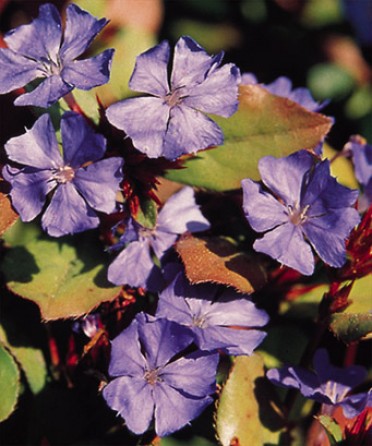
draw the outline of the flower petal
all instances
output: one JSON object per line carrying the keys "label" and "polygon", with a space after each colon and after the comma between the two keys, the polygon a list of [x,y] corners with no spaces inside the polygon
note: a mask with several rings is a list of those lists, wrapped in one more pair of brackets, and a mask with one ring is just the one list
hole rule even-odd
{"label": "flower petal", "polygon": [[104,212],[109,214],[115,210],[116,206],[116,194],[119,188],[119,185],[123,177],[121,169],[123,164],[123,158],[114,157],[102,160],[80,169],[76,171],[73,183],[81,194],[92,208],[98,211]]}
{"label": "flower petal", "polygon": [[61,57],[64,62],[72,60],[81,55],[87,48],[95,37],[109,21],[103,18],[99,20],[94,17],[74,4],[70,4],[67,8],[66,13],[66,27],[64,33],[64,37],[60,52]]}
{"label": "flower petal", "polygon": [[167,384],[190,395],[199,397],[203,397],[214,392],[216,388],[216,371],[219,360],[219,355],[198,351],[200,352],[188,355],[166,365],[162,371],[160,376],[164,381]]}
{"label": "flower petal", "polygon": [[331,177],[330,172],[330,164],[327,159],[316,165],[310,177],[306,188],[301,199],[301,207],[309,206],[309,209],[306,215],[310,217],[315,216],[319,216],[328,212],[333,209],[339,209],[354,205],[358,197],[358,190],[352,190],[338,183],[335,178]]}
{"label": "flower petal", "polygon": [[51,169],[63,166],[62,158],[59,151],[54,129],[49,114],[43,114],[35,123],[30,130],[26,130],[26,134],[11,138],[5,145],[5,149],[8,156],[11,160],[27,166],[34,167],[40,169]]}
{"label": "flower petal", "polygon": [[363,393],[352,395],[347,397],[339,404],[342,408],[344,414],[346,418],[353,418],[358,415],[366,408],[372,407],[372,388],[367,393]]}
{"label": "flower petal", "polygon": [[138,327],[140,340],[143,346],[148,362],[152,368],[164,367],[172,357],[181,352],[193,342],[193,337],[188,329],[165,319],[157,319],[147,323],[140,315],[139,321],[141,322]]}
{"label": "flower petal", "polygon": [[40,76],[39,68],[39,62],[30,59],[22,55],[18,54],[7,48],[0,48],[0,94],[4,94],[26,85],[33,80]]}
{"label": "flower petal", "polygon": [[157,226],[163,231],[176,234],[181,234],[187,231],[192,232],[197,232],[206,230],[210,228],[210,224],[200,211],[200,207],[196,204],[194,192],[191,187],[184,187],[178,192],[172,195],[166,202],[159,214]]}
{"label": "flower petal", "polygon": [[221,53],[215,57],[210,57],[207,53],[196,41],[187,36],[181,37],[175,45],[171,78],[171,90],[185,86],[190,90],[194,86],[204,81],[208,72],[214,65],[218,65],[224,55]]}
{"label": "flower petal", "polygon": [[47,108],[54,104],[57,100],[64,96],[72,90],[73,86],[66,83],[63,80],[59,75],[52,75],[44,80],[33,90],[18,97],[14,102],[15,105],[20,106],[29,106],[27,105],[42,107]]}
{"label": "flower petal", "polygon": [[257,183],[249,179],[242,180],[243,198],[243,208],[246,218],[253,229],[258,232],[263,232],[285,223],[289,220],[288,214],[286,208],[276,199],[270,194],[262,190],[262,187]]}
{"label": "flower petal", "polygon": [[193,336],[186,328],[165,319],[160,319],[145,313],[140,313],[137,317],[140,323],[139,329],[140,337],[145,352],[149,362],[156,368],[163,368],[173,357],[181,352],[193,342]]}
{"label": "flower petal", "polygon": [[153,417],[154,409],[154,400],[152,394],[152,387],[147,383],[143,377],[131,377],[123,376],[115,379],[106,386],[103,390],[103,396],[107,403],[112,409],[117,411],[124,419],[129,429],[136,434],[139,435],[147,430]]}
{"label": "flower petal", "polygon": [[155,411],[155,429],[157,434],[161,437],[169,434],[180,429],[190,421],[198,416],[208,405],[212,403],[213,399],[209,396],[202,398],[193,397],[162,383],[161,383],[154,388],[154,397],[156,402]]}
{"label": "flower petal", "polygon": [[48,3],[40,6],[39,11],[39,16],[30,23],[18,27],[7,34],[4,39],[9,47],[14,51],[37,60],[52,58],[54,62],[57,62],[56,58],[60,46],[62,35],[61,21],[59,13],[57,9],[53,4]]}
{"label": "flower petal", "polygon": [[324,216],[316,218],[310,218],[303,223],[302,227],[303,231],[313,247],[323,261],[329,265],[335,267],[342,267],[346,260],[346,247],[345,242],[352,229],[360,222],[360,217],[357,211],[352,208],[347,208],[343,209],[337,209],[329,212]]}
{"label": "flower petal", "polygon": [[164,103],[163,99],[152,97],[137,97],[118,102],[110,106],[106,111],[106,115],[110,123],[116,127],[124,131],[132,140],[135,147],[140,151],[144,153],[151,158],[155,158],[163,156],[163,146],[169,118],[169,106]]}
{"label": "flower petal", "polygon": [[238,109],[238,83],[240,76],[239,71],[235,65],[231,64],[227,64],[214,70],[199,84],[194,85],[190,88],[185,88],[188,94],[183,100],[183,104],[206,113],[210,113],[225,117],[230,117]]}
{"label": "flower petal", "polygon": [[66,112],[62,117],[61,124],[61,128],[63,148],[63,155],[65,164],[75,168],[81,167],[85,163],[91,161],[95,161],[103,157],[106,149],[106,139],[101,134],[95,133],[93,129],[89,126],[82,115],[72,112]]}
{"label": "flower petal", "polygon": [[56,185],[56,181],[50,181],[51,173],[49,170],[39,170],[28,168],[20,170],[6,165],[2,172],[4,179],[8,181],[12,186],[10,194],[14,208],[16,209],[23,221],[31,221],[41,212],[46,200],[46,196]]}
{"label": "flower petal", "polygon": [[168,66],[170,50],[168,41],[164,41],[145,52],[139,55],[136,59],[135,67],[129,83],[129,86],[132,90],[147,93],[155,96],[164,97],[169,92],[168,77]]}
{"label": "flower petal", "polygon": [[147,241],[134,241],[129,244],[116,258],[111,264],[108,269],[108,280],[112,283],[118,285],[128,284],[129,286],[136,287],[147,287],[147,283],[155,276],[161,275],[159,269],[155,266],[150,254],[150,248]]}
{"label": "flower petal", "polygon": [[265,234],[262,239],[255,240],[253,247],[256,251],[265,253],[282,263],[300,272],[305,275],[311,275],[314,270],[314,258],[309,244],[305,242],[300,227],[287,223],[276,228]]}
{"label": "flower petal", "polygon": [[208,351],[218,350],[222,350],[228,354],[236,356],[237,355],[251,355],[256,348],[261,344],[266,335],[266,333],[260,330],[236,328],[217,326],[210,326],[203,329],[195,327],[193,330],[197,338],[196,342],[200,349]]}
{"label": "flower petal", "polygon": [[83,90],[88,90],[97,86],[105,84],[109,81],[111,61],[115,50],[109,49],[96,56],[88,59],[81,60],[77,60],[67,63],[62,70],[61,75],[64,81],[71,85]]}
{"label": "flower petal", "polygon": [[202,113],[198,111],[186,106],[181,103],[181,105],[173,107],[170,112],[170,118],[166,132],[162,156],[172,160],[178,158],[181,154],[194,153],[199,150],[208,148],[212,146],[223,144],[223,133],[218,125]]}
{"label": "flower petal", "polygon": [[141,347],[138,334],[138,323],[135,318],[127,329],[124,330],[116,337],[111,341],[111,356],[109,368],[109,375],[114,377],[126,375],[127,376],[142,376],[146,369],[146,361],[141,351]]}
{"label": "flower petal", "polygon": [[259,170],[264,184],[279,197],[283,200],[286,205],[294,206],[300,204],[300,195],[305,173],[312,167],[314,163],[312,155],[305,150],[301,150],[290,155],[284,158],[275,158],[271,156],[266,156],[259,161]]}
{"label": "flower petal", "polygon": [[97,227],[99,224],[99,219],[94,211],[89,207],[85,201],[79,194],[71,183],[59,184],[59,185],[51,200],[50,204],[46,210],[42,218],[42,226],[52,237],[59,237],[68,234],[73,234]]}

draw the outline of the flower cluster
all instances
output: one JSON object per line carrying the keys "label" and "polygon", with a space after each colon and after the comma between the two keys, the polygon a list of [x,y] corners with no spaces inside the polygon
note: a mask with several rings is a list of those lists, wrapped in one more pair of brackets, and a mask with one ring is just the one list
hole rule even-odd
{"label": "flower cluster", "polygon": [[[238,83],[256,85],[256,76],[246,73],[241,78],[239,69],[232,63],[222,64],[223,53],[212,56],[190,37],[184,36],[176,42],[173,55],[168,41],[164,41],[138,56],[129,84],[131,89],[144,95],[120,100],[105,107],[100,103],[100,119],[97,124],[78,108],[58,115],[59,106],[51,113],[37,114],[34,124],[24,134],[12,137],[4,146],[6,160],[1,175],[8,184],[12,205],[24,223],[41,216],[41,227],[53,238],[99,228],[100,240],[107,241],[107,251],[121,250],[108,267],[107,278],[112,284],[123,286],[119,299],[127,295],[145,297],[138,307],[133,306],[132,321],[119,317],[111,333],[97,302],[94,313],[85,312],[83,321],[74,325],[75,334],[83,332],[93,345],[97,334],[106,332],[112,340],[108,373],[110,378],[101,392],[107,404],[123,418],[130,431],[140,435],[153,426],[157,436],[167,435],[185,426],[214,401],[220,355],[251,356],[268,335],[261,329],[269,323],[269,313],[274,310],[257,294],[250,295],[229,279],[214,282],[207,276],[193,283],[176,257],[174,248],[182,234],[207,231],[206,239],[216,227],[203,206],[203,194],[195,195],[193,179],[163,202],[155,195],[158,171],[150,166],[169,165],[183,168],[183,161],[199,151],[220,145],[224,142],[223,130],[209,115],[229,118],[238,110]],[[220,260],[224,271],[247,281],[250,271],[250,259],[262,258],[253,251],[265,254],[306,276],[314,275],[317,255],[326,265],[339,269],[346,263],[346,243],[351,231],[362,220],[356,206],[358,192],[342,185],[330,174],[330,160],[319,160],[324,133],[312,145],[319,143],[314,153],[297,147],[287,151],[290,155],[280,158],[265,155],[258,163],[261,183],[245,177],[238,192],[239,214],[243,210],[241,234],[230,243],[236,250],[233,255],[209,251],[210,258]],[[35,20],[8,33],[4,39],[8,48],[0,48],[0,95],[24,87],[14,104],[48,108],[63,97],[71,107],[72,89],[88,90],[108,82],[113,50],[107,50],[88,59],[79,59],[108,22],[104,19],[99,20],[74,5],[67,6],[65,27],[57,10],[52,4],[43,4]],[[326,405],[341,406],[346,417],[352,418],[371,405],[371,392],[350,394],[366,377],[365,369],[356,365],[343,369],[331,366],[326,350],[318,350],[314,358],[314,371],[295,367],[268,370],[267,378],[276,384],[297,389],[306,397]],[[370,202],[372,198],[372,146],[358,138],[352,138],[345,149],[353,160],[356,176]],[[300,113],[315,117],[324,104],[317,103],[305,88],[293,89],[290,79],[282,77],[263,87],[273,95],[289,98],[304,107]],[[149,179],[146,190],[131,171],[133,158],[147,161],[143,177]],[[151,200],[151,216],[140,214],[131,201],[134,195],[140,205]],[[243,271],[233,262],[245,249]],[[277,297],[268,287],[262,295],[274,301]],[[251,235],[255,238],[252,250],[248,240]],[[117,130],[125,132],[125,144]],[[205,254],[196,249],[195,256]],[[275,272],[280,268],[272,261]]]}

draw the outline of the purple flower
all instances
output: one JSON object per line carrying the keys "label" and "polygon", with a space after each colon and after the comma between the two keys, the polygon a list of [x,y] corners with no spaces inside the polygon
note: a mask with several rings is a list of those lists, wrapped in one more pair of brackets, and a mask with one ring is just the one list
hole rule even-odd
{"label": "purple flower", "polygon": [[369,204],[372,203],[372,145],[367,144],[360,136],[354,136],[349,139],[351,140],[346,144],[346,150],[350,150],[353,160],[355,171],[355,175],[358,181],[363,187],[366,196],[368,200]]}
{"label": "purple flower", "polygon": [[181,37],[175,47],[171,74],[168,80],[168,67],[170,56],[170,46],[166,40],[137,57],[136,65],[129,84],[132,90],[146,93],[148,96],[132,98],[111,105],[107,111],[107,117],[111,124],[124,131],[133,141],[134,146],[151,158],[163,156],[168,159],[174,159],[185,153],[192,153],[223,142],[223,135],[219,126],[205,114],[214,114],[229,118],[237,109],[238,82],[240,77],[239,71],[235,65],[229,64],[220,67],[224,53],[211,57],[191,37]]}
{"label": "purple flower", "polygon": [[219,355],[201,352],[180,356],[185,348],[192,344],[193,338],[189,331],[183,327],[164,319],[154,320],[140,313],[131,325],[112,341],[112,347],[109,374],[116,378],[103,389],[103,396],[110,407],[115,410],[124,418],[129,429],[138,435],[147,430],[154,416],[155,418],[155,431],[160,436],[164,436],[178,430],[201,413],[213,400],[209,395],[215,391],[215,378]]}
{"label": "purple flower", "polygon": [[128,244],[108,268],[108,280],[116,285],[127,284],[134,287],[144,287],[150,289],[158,289],[154,283],[159,282],[160,270],[154,263],[152,256],[153,252],[160,261],[164,254],[174,243],[179,235],[187,231],[194,232],[204,231],[211,226],[202,214],[195,201],[193,189],[187,186],[169,198],[159,213],[156,226],[152,229],[143,227],[132,219],[128,221],[126,231],[118,244]]}
{"label": "purple flower", "polygon": [[359,193],[339,184],[330,174],[329,161],[316,162],[309,152],[302,150],[285,158],[277,159],[268,155],[259,161],[259,169],[264,186],[271,192],[266,191],[257,183],[249,179],[242,180],[243,194],[243,207],[247,220],[256,232],[266,232],[262,238],[255,241],[253,246],[256,251],[265,253],[282,263],[306,275],[312,275],[314,268],[314,259],[310,244],[324,262],[334,267],[340,267],[345,263],[346,257],[345,240],[351,231],[360,221],[359,213],[352,207]]}
{"label": "purple flower", "polygon": [[97,227],[99,223],[99,219],[95,211],[110,213],[116,209],[115,197],[122,177],[121,171],[122,158],[111,158],[98,161],[104,156],[106,140],[103,136],[95,133],[88,125],[83,117],[72,112],[67,112],[61,118],[61,129],[63,148],[63,156],[61,156],[52,122],[48,114],[44,114],[35,122],[34,126],[23,135],[10,139],[5,146],[8,158],[26,167],[18,168],[6,165],[3,170],[3,176],[13,186],[10,193],[13,205],[23,221],[31,221],[42,211],[48,194],[54,190],[50,203],[42,217],[42,226],[50,235],[56,237]]}
{"label": "purple flower", "polygon": [[328,354],[325,349],[318,349],[314,356],[313,363],[314,371],[309,371],[300,367],[286,367],[279,369],[272,369],[267,372],[267,377],[275,384],[283,387],[299,389],[302,395],[323,404],[342,407],[344,413],[347,418],[352,418],[360,413],[367,407],[372,406],[372,392],[349,395],[350,391],[365,380],[367,374],[365,369],[360,366],[350,366],[345,369],[333,366],[330,362]]}
{"label": "purple flower", "polygon": [[250,355],[253,351],[264,339],[267,333],[251,328],[264,326],[268,321],[268,317],[265,311],[257,309],[250,300],[231,289],[224,289],[221,293],[221,287],[212,284],[190,285],[183,274],[179,273],[171,284],[160,293],[156,317],[165,318],[190,328],[196,337],[196,343],[201,350],[213,351],[219,348],[232,355]]}
{"label": "purple flower", "polygon": [[15,105],[31,105],[43,107],[48,107],[76,87],[85,91],[97,86],[108,82],[110,65],[113,54],[112,48],[92,58],[80,60],[76,60],[78,56],[84,53],[92,41],[107,23],[106,19],[98,20],[73,4],[68,6],[66,12],[67,18],[66,27],[63,34],[59,12],[54,5],[48,3],[40,6],[38,17],[29,24],[23,25],[9,32],[4,39],[9,47],[5,49],[0,49],[0,94],[4,94],[28,84],[35,79],[42,79],[41,83],[31,92],[18,97],[15,101]]}
{"label": "purple flower", "polygon": [[[308,89],[301,87],[293,89],[291,80],[286,77],[282,76],[269,84],[260,84],[261,86],[274,95],[290,99],[310,111],[318,112],[328,104],[328,101],[321,103],[316,102],[312,97]],[[241,80],[242,85],[254,85],[258,83],[256,76],[251,73],[243,73]]]}

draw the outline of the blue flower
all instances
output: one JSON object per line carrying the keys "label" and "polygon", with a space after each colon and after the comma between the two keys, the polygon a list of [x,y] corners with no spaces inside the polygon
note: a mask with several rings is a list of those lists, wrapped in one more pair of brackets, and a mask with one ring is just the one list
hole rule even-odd
{"label": "blue flower", "polygon": [[253,246],[256,251],[265,253],[282,263],[306,275],[312,275],[314,268],[314,259],[310,244],[324,262],[334,267],[341,267],[346,261],[345,241],[351,231],[360,221],[359,213],[352,207],[358,196],[358,191],[349,189],[339,184],[330,174],[329,161],[316,162],[309,152],[302,150],[280,160],[270,156],[262,158],[259,163],[259,169],[263,183],[270,192],[266,191],[257,183],[249,179],[242,180],[243,194],[243,207],[247,220],[256,232],[266,232],[261,239],[256,240]]}
{"label": "blue flower", "polygon": [[288,388],[295,388],[300,390],[301,394],[320,403],[333,406],[341,406],[346,417],[352,418],[360,413],[367,407],[372,407],[372,390],[366,393],[362,393],[351,395],[349,393],[365,380],[367,374],[365,369],[360,366],[351,366],[344,368],[335,367],[330,363],[328,354],[325,349],[318,349],[314,356],[313,363],[314,372],[298,367],[284,367],[280,369],[272,369],[267,372],[267,376],[274,384]]}
{"label": "blue flower", "polygon": [[239,70],[232,64],[220,65],[224,53],[211,57],[191,37],[181,37],[175,46],[171,76],[168,81],[168,65],[170,57],[170,45],[165,41],[137,57],[136,65],[129,84],[133,90],[145,93],[149,96],[131,98],[111,105],[107,111],[107,117],[111,124],[124,131],[132,140],[135,147],[151,158],[164,157],[172,160],[183,154],[195,152],[224,142],[221,128],[205,114],[214,114],[229,118],[237,109],[238,82],[240,78]]}
{"label": "blue flower", "polygon": [[127,284],[134,287],[143,287],[153,290],[157,290],[160,279],[160,270],[155,264],[152,257],[153,253],[160,260],[168,249],[173,245],[179,235],[187,231],[194,232],[207,230],[210,226],[209,222],[205,219],[195,201],[193,189],[187,186],[169,198],[159,213],[156,226],[152,229],[143,227],[132,219],[127,222],[126,230],[118,244],[128,244],[108,268],[108,280],[116,285]]}
{"label": "blue flower", "polygon": [[364,192],[367,198],[368,205],[372,203],[372,145],[366,143],[361,136],[353,136],[347,144],[346,143],[345,149],[351,151],[355,171],[355,175],[358,181],[363,187]]}
{"label": "blue flower", "polygon": [[190,328],[196,338],[195,342],[201,350],[210,351],[220,349],[231,355],[250,355],[253,351],[263,340],[266,335],[264,332],[253,328],[265,325],[268,321],[268,316],[265,311],[257,309],[252,301],[231,289],[225,289],[221,294],[221,287],[213,284],[190,285],[182,273],[179,273],[170,285],[159,294],[159,300],[156,314],[157,318],[165,318]]}
{"label": "blue flower", "polygon": [[95,133],[88,125],[83,117],[72,112],[67,112],[61,118],[61,129],[63,148],[63,158],[61,155],[52,123],[48,114],[44,114],[37,120],[32,128],[23,135],[10,139],[4,146],[9,159],[24,166],[20,168],[6,165],[3,170],[3,176],[13,186],[10,193],[13,205],[23,221],[31,221],[42,212],[48,194],[54,190],[50,203],[42,217],[42,226],[50,235],[56,237],[97,227],[99,223],[99,219],[95,211],[110,213],[116,209],[116,193],[122,179],[121,168],[123,162],[121,158],[111,158],[98,161],[104,156],[106,140],[103,136]]}
{"label": "blue flower", "polygon": [[[321,103],[316,102],[312,97],[310,92],[308,89],[301,87],[293,89],[291,80],[284,76],[280,76],[270,84],[259,84],[265,89],[274,95],[290,99],[307,109],[307,110],[316,112],[319,111],[327,105],[328,101]],[[242,85],[258,84],[257,77],[251,73],[243,73],[241,80]]]}
{"label": "blue flower", "polygon": [[111,48],[92,58],[80,60],[76,60],[78,56],[84,53],[92,41],[107,23],[106,19],[98,20],[75,5],[68,5],[66,13],[67,17],[66,28],[62,34],[61,18],[58,11],[54,5],[48,3],[40,6],[38,17],[29,24],[23,25],[9,32],[4,39],[9,47],[5,49],[0,49],[0,95],[29,84],[32,80],[39,79],[43,80],[32,92],[24,94],[15,100],[15,105],[30,105],[44,107],[48,107],[71,91],[75,87],[83,90],[87,90],[107,82],[109,78],[109,71],[113,52]]}
{"label": "blue flower", "polygon": [[161,437],[178,430],[201,413],[213,400],[210,395],[215,391],[215,378],[219,355],[196,352],[183,356],[182,352],[192,344],[193,337],[186,328],[164,319],[155,320],[140,312],[131,325],[112,341],[112,346],[109,373],[114,379],[103,390],[103,395],[108,405],[123,417],[129,429],[136,434],[141,434],[147,430],[154,416],[155,418],[155,431]]}

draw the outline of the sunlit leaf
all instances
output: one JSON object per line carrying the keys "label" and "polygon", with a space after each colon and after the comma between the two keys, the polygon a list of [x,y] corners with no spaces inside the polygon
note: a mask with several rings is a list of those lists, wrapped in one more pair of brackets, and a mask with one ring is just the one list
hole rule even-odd
{"label": "sunlit leaf", "polygon": [[77,317],[89,312],[102,302],[112,300],[118,295],[120,288],[110,286],[106,279],[106,271],[103,265],[103,249],[88,236],[79,236],[73,244],[70,238],[55,240],[40,238],[21,246],[10,249],[5,256],[2,267],[8,287],[14,293],[37,303],[40,308],[43,319],[48,320],[62,318]]}
{"label": "sunlit leaf", "polygon": [[303,148],[312,149],[327,134],[331,127],[331,120],[325,116],[318,113],[310,112],[290,100],[272,95],[264,89],[256,85],[249,85],[240,87],[240,108],[230,119],[214,118],[222,128],[225,136],[225,142],[223,146],[213,149],[199,152],[197,156],[185,162],[186,169],[169,171],[166,178],[192,185],[220,191],[240,188],[241,180],[248,177],[256,180],[260,179],[257,167],[259,159],[267,155],[281,157]]}
{"label": "sunlit leaf", "polygon": [[[12,333],[13,344],[10,343],[4,329],[0,324],[0,340],[8,349],[16,359],[24,372],[28,383],[32,392],[36,394],[42,390],[46,384],[47,374],[46,362],[41,350],[27,346],[22,346],[22,341],[20,338],[21,334],[17,332]],[[20,345],[17,345],[19,341]]]}
{"label": "sunlit leaf", "polygon": [[8,418],[15,408],[20,390],[20,373],[16,363],[11,354],[0,343],[0,393],[1,397],[0,412],[0,422]]}
{"label": "sunlit leaf", "polygon": [[356,280],[353,285],[350,292],[349,296],[349,300],[352,301],[351,305],[345,309],[345,313],[369,313],[372,309],[371,295],[372,285],[372,275],[370,274]]}
{"label": "sunlit leaf", "polygon": [[331,160],[330,168],[332,176],[336,177],[338,182],[350,188],[354,189],[358,189],[358,183],[355,177],[353,166],[350,160],[345,158],[341,156],[336,158],[332,160],[338,152],[332,148],[328,144],[324,144],[323,148],[323,152],[324,158]]}
{"label": "sunlit leaf", "polygon": [[192,284],[198,284],[207,282],[211,282],[230,286],[243,293],[251,293],[264,285],[265,281],[265,275],[263,270],[257,262],[256,258],[251,258],[243,253],[238,251],[235,246],[226,240],[218,237],[200,238],[196,238],[189,234],[180,238],[176,246],[176,249],[184,264],[186,276]]}
{"label": "sunlit leaf", "polygon": [[255,354],[249,357],[243,356],[236,358],[228,379],[222,390],[218,404],[216,422],[216,429],[219,440],[222,446],[229,446],[233,444],[244,446],[271,444],[278,444],[280,433],[283,426],[283,418],[272,396],[273,394],[270,383],[264,377],[264,371],[263,362],[259,355]]}
{"label": "sunlit leaf", "polygon": [[330,327],[335,336],[340,339],[345,343],[349,343],[368,337],[369,339],[372,335],[372,314],[356,314],[342,313],[332,315]]}

